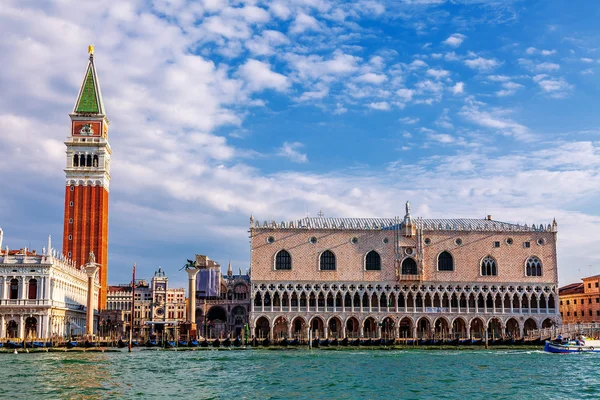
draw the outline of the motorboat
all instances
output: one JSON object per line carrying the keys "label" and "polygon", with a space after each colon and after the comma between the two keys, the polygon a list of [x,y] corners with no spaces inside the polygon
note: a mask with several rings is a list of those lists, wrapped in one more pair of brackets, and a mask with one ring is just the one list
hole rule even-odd
{"label": "motorboat", "polygon": [[581,353],[586,352],[600,353],[600,340],[596,340],[585,338],[580,338],[575,340],[567,340],[557,339],[550,341],[545,341],[544,351],[552,353]]}

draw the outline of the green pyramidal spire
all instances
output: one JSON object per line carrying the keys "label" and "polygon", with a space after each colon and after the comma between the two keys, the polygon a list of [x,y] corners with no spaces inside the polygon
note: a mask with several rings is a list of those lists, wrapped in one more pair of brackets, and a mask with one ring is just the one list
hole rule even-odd
{"label": "green pyramidal spire", "polygon": [[82,85],[79,94],[74,111],[75,113],[96,114],[104,114],[104,107],[98,78],[95,69],[93,51],[93,47],[91,47],[89,61],[87,71]]}

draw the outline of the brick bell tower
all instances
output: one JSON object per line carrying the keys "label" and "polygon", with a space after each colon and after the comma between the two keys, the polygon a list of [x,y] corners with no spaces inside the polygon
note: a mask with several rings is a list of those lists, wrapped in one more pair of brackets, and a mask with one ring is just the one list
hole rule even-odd
{"label": "brick bell tower", "polygon": [[100,265],[98,273],[101,287],[99,295],[99,309],[106,309],[108,261],[108,205],[110,174],[110,157],[112,152],[108,140],[108,132],[109,122],[106,116],[94,60],[94,47],[89,45],[89,60],[83,81],[71,117],[71,132],[65,143],[67,148],[66,183],[64,220],[63,253],[74,261],[76,265],[84,265],[91,251],[95,254],[96,262]]}

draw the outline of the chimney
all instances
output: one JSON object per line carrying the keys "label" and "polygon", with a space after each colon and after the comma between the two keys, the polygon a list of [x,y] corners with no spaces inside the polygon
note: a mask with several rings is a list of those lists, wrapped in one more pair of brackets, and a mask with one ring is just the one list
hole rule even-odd
{"label": "chimney", "polygon": [[487,215],[487,220],[491,221],[492,219],[492,215]]}

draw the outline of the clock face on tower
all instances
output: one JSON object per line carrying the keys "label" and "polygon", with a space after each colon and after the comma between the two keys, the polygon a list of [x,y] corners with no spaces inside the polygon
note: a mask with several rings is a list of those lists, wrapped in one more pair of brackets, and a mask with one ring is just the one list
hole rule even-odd
{"label": "clock face on tower", "polygon": [[155,285],[156,290],[158,290],[162,291],[166,290],[166,283],[156,283],[156,287]]}

